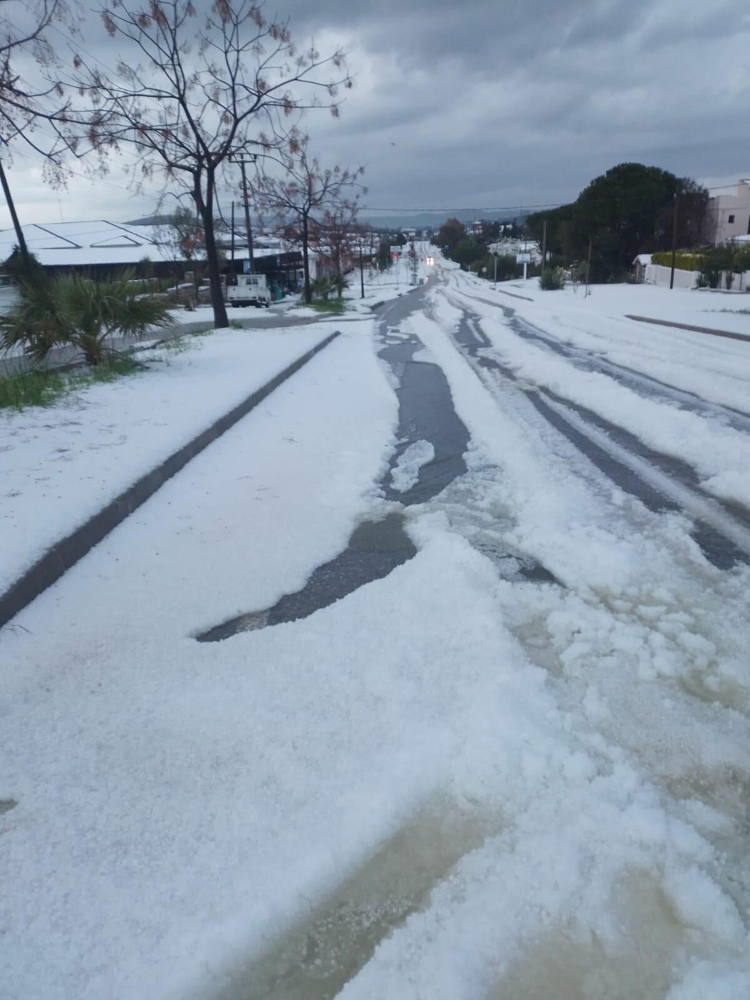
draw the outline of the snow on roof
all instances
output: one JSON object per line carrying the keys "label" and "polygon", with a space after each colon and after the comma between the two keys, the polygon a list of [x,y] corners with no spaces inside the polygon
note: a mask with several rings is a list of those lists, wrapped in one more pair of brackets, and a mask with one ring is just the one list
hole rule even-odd
{"label": "snow on roof", "polygon": [[652,255],[650,254],[643,253],[637,255],[633,261],[634,265],[636,262],[644,266],[652,263]]}
{"label": "snow on roof", "polygon": [[[158,243],[154,226],[124,226],[101,220],[79,222],[40,224],[32,224],[21,227],[29,250],[35,254],[44,266],[62,265],[125,264],[134,264],[146,257],[156,260],[165,259]],[[0,231],[0,260],[7,259],[18,241],[14,229]]]}
{"label": "snow on roof", "polygon": [[[91,220],[79,222],[40,224],[30,224],[22,227],[29,251],[37,256],[43,266],[135,265],[146,257],[155,262],[175,260],[173,245],[165,243],[166,228],[157,226],[117,224],[102,220]],[[290,252],[290,248],[279,239],[259,237],[253,251],[256,258],[269,257]],[[0,231],[0,261],[7,259],[17,242],[15,229]],[[235,248],[235,260],[243,260],[249,256],[244,241]],[[229,242],[221,239],[222,247],[229,257]]]}

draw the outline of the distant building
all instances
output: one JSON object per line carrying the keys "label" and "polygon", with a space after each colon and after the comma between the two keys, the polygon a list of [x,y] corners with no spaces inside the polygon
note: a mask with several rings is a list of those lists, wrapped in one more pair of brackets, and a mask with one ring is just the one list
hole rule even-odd
{"label": "distant building", "polygon": [[707,207],[707,239],[716,246],[740,236],[750,234],[750,180],[739,180],[735,193],[718,194],[710,198]]}
{"label": "distant building", "polygon": [[[63,270],[85,270],[93,275],[120,269],[135,268],[147,258],[154,264],[168,262],[160,251],[157,234],[158,228],[152,225],[125,226],[100,220],[81,222],[34,224],[24,225],[22,229],[29,252],[35,255],[43,266]],[[14,228],[0,232],[0,261],[7,259],[18,242]]]}
{"label": "distant building", "polygon": [[531,263],[536,264],[540,264],[542,259],[541,251],[539,245],[536,241],[519,239],[507,238],[494,243],[490,244],[488,248],[490,253],[502,256],[515,256],[522,253],[530,255]]}
{"label": "distant building", "polygon": [[[22,227],[29,252],[34,254],[44,267],[63,272],[83,273],[96,279],[105,279],[131,270],[138,276],[172,277],[177,269],[189,269],[190,265],[180,254],[176,241],[169,238],[169,226],[115,224],[104,220],[91,220],[82,222],[33,224]],[[302,256],[299,248],[293,248],[278,238],[259,236],[254,240],[254,271],[265,274],[272,286],[296,290],[302,282]],[[230,232],[217,231],[217,244],[226,256],[222,271],[227,274],[242,273],[248,262],[247,238],[244,232],[236,228],[233,252]],[[0,231],[0,261],[7,260],[18,241],[14,229]],[[311,253],[311,274],[315,277],[316,259]]]}

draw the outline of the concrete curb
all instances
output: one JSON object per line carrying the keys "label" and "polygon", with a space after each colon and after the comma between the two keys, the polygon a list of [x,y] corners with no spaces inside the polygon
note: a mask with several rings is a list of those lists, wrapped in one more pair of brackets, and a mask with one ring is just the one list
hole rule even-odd
{"label": "concrete curb", "polygon": [[679,329],[711,335],[728,339],[743,341],[750,341],[750,336],[742,334],[716,329],[645,317],[641,316],[626,314],[626,318],[636,321],[672,328]]}
{"label": "concrete curb", "polygon": [[341,334],[339,330],[328,336],[198,435],[137,481],[86,522],[54,545],[0,596],[0,629],[26,607],[148,499],[168,480],[255,407],[279,386]]}

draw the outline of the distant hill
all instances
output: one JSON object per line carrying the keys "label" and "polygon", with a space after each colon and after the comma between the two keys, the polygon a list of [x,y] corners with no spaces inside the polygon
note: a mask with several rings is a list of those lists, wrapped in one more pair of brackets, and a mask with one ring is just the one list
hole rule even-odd
{"label": "distant hill", "polygon": [[156,226],[168,224],[172,217],[171,215],[161,214],[157,214],[133,220],[126,221],[125,225],[154,225]]}
{"label": "distant hill", "polygon": [[379,228],[384,228],[395,230],[407,228],[428,228],[437,229],[449,218],[457,218],[464,223],[470,223],[479,219],[496,220],[506,222],[515,222],[518,226],[524,222],[529,212],[519,212],[515,214],[502,213],[479,209],[457,209],[442,213],[384,214],[369,212],[365,209],[361,214],[362,219]]}
{"label": "distant hill", "polygon": [[[496,220],[522,225],[529,213],[523,212],[512,215],[479,209],[458,209],[443,213],[383,214],[369,212],[365,209],[361,213],[361,218],[375,227],[397,231],[406,228],[415,228],[420,229],[431,228],[436,230],[450,217],[456,218],[465,223],[470,223],[479,219]],[[173,216],[164,214],[155,214],[126,222],[125,225],[167,225]]]}

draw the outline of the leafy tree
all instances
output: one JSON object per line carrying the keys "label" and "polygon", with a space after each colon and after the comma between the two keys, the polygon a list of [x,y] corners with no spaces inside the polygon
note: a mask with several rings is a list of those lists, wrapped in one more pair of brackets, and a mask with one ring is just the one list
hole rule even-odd
{"label": "leafy tree", "polygon": [[390,242],[387,240],[381,240],[378,246],[378,252],[377,256],[379,269],[383,271],[387,270],[391,264],[391,259]]}
{"label": "leafy tree", "polygon": [[527,218],[527,228],[534,239],[541,241],[544,218],[547,220],[547,248],[554,253],[562,255],[569,263],[587,258],[589,239],[592,243],[591,274],[593,280],[615,280],[628,273],[636,253],[671,248],[675,201],[678,197],[678,245],[685,247],[699,245],[702,240],[708,193],[690,179],[677,177],[667,171],[634,163],[623,163],[593,180],[581,193],[575,202],[546,212],[534,213]]}
{"label": "leafy tree", "polygon": [[443,251],[447,247],[447,256],[452,257],[459,243],[466,238],[466,227],[456,218],[449,218],[439,229],[436,239],[436,243]]}
{"label": "leafy tree", "polygon": [[472,237],[464,237],[458,244],[450,255],[451,258],[462,266],[469,266],[476,261],[480,260],[485,256],[487,251],[484,243]]}
{"label": "leafy tree", "polygon": [[113,282],[97,282],[72,274],[64,277],[52,278],[45,275],[41,280],[22,279],[19,284],[20,300],[9,312],[0,317],[0,342],[5,349],[19,346],[35,361],[42,361],[53,347],[70,344],[82,350],[87,364],[99,365],[108,353],[115,353],[106,340],[113,334],[136,337],[143,336],[152,326],[166,326],[172,322],[165,302],[135,293],[130,286],[130,273]]}

